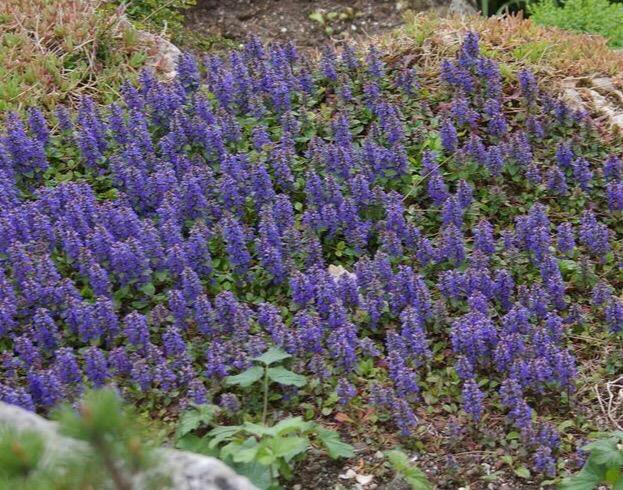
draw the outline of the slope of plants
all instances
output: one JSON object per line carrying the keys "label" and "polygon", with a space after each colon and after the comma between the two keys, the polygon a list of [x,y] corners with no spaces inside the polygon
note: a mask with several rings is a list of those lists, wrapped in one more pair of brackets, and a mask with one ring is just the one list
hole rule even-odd
{"label": "slope of plants", "polygon": [[[320,422],[337,413],[345,436],[377,448],[399,444],[439,456],[431,479],[449,487],[477,480],[494,481],[505,468],[530,481],[549,479],[575,468],[574,452],[601,422],[591,405],[591,384],[619,372],[623,305],[616,293],[621,287],[623,185],[620,141],[613,134],[606,145],[587,114],[573,110],[541,88],[529,70],[511,77],[479,50],[479,36],[471,32],[454,57],[440,61],[440,84],[420,77],[418,62],[407,55],[389,64],[378,50],[326,49],[317,62],[298,54],[292,45],[266,47],[252,39],[240,50],[198,61],[188,55],[180,59],[178,79],[165,84],[146,71],[122,89],[123,101],[102,110],[86,97],[76,114],[58,111],[60,134],[50,135],[49,122],[35,109],[25,121],[9,115],[0,145],[0,342],[2,346],[0,399],[43,413],[61,401],[76,399],[85,387],[115,384],[124,396],[155,416],[170,418],[189,404],[221,403],[221,422],[277,421],[287,413]],[[270,397],[255,387],[254,359],[276,346],[282,362]],[[481,466],[492,454],[497,467]]]}

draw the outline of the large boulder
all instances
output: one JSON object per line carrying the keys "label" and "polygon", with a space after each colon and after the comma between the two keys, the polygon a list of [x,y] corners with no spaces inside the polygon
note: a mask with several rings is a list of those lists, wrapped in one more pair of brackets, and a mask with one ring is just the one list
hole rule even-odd
{"label": "large boulder", "polygon": [[[246,478],[236,474],[232,469],[217,459],[188,452],[165,448],[161,448],[157,450],[159,458],[158,472],[170,477],[173,488],[177,490],[256,490],[255,486],[250,483]],[[46,453],[43,460],[43,464],[51,460],[54,454],[59,454],[69,451],[79,451],[84,449],[84,443],[61,435],[57,432],[57,425],[53,422],[15,406],[0,402],[0,426],[7,426],[20,431],[27,430],[39,433],[46,442]]]}

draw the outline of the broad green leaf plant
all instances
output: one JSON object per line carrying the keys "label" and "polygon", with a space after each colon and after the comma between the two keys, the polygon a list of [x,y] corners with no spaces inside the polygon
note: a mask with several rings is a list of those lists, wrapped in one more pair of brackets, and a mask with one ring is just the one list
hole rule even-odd
{"label": "broad green leaf plant", "polygon": [[235,385],[245,388],[250,386],[261,380],[263,388],[263,408],[261,422],[265,425],[268,411],[268,403],[269,387],[273,382],[286,386],[304,387],[307,382],[306,377],[295,373],[282,366],[275,366],[273,365],[291,357],[289,354],[278,348],[273,347],[260,356],[253,359],[254,365],[236,376],[230,376],[225,379],[226,384],[231,385]]}
{"label": "broad green leaf plant", "polygon": [[623,490],[623,431],[617,431],[609,435],[587,445],[582,448],[584,451],[589,452],[589,456],[580,472],[563,480],[560,486],[560,490],[589,490],[600,487],[600,485],[606,485],[614,490]]}
{"label": "broad green leaf plant", "polygon": [[[293,372],[278,363],[290,358],[289,354],[278,348],[272,348],[260,356],[253,359],[254,365],[237,375],[226,377],[227,385],[246,388],[261,384],[263,404],[259,423],[246,421],[238,425],[217,425],[215,420],[219,409],[212,405],[196,406],[181,417],[177,430],[178,447],[217,457],[229,464],[240,473],[246,476],[258,487],[264,489],[279,489],[279,478],[291,479],[293,475],[293,465],[315,444],[323,447],[332,459],[354,457],[353,446],[341,441],[338,433],[323,427],[316,422],[306,421],[301,417],[289,417],[280,421],[274,425],[267,425],[268,411],[269,388],[274,383],[286,386],[303,387],[307,382],[306,377]],[[213,427],[202,437],[196,435],[195,430]]]}
{"label": "broad green leaf plant", "polygon": [[401,450],[395,449],[384,453],[395,472],[409,485],[412,490],[433,490],[433,486],[428,479],[425,473],[409,460],[408,456]]}

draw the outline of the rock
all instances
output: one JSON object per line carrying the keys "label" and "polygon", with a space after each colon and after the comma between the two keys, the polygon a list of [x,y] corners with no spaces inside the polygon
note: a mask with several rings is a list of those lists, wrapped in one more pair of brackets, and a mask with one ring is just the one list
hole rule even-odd
{"label": "rock", "polygon": [[328,271],[332,278],[337,281],[342,275],[346,275],[353,279],[356,279],[356,274],[350,272],[341,265],[334,265],[332,264],[328,266]]}
{"label": "rock", "polygon": [[477,13],[477,11],[473,4],[472,4],[467,0],[452,0],[448,6],[448,13],[452,14],[465,15],[472,15]]}
{"label": "rock", "polygon": [[171,475],[172,488],[179,490],[254,490],[255,486],[244,477],[238,475],[229,467],[217,459],[189,452],[163,448],[158,451],[162,459],[162,463],[166,468],[165,474]]}
{"label": "rock", "polygon": [[373,475],[359,474],[357,474],[355,478],[357,482],[361,485],[367,485],[371,483],[374,477]]}
{"label": "rock", "polygon": [[117,27],[122,30],[127,30],[135,34],[139,42],[147,48],[148,62],[152,67],[162,74],[166,80],[170,80],[174,79],[177,73],[177,63],[181,53],[180,49],[172,43],[163,37],[146,31],[136,29],[132,23],[123,15]]}
{"label": "rock", "polygon": [[356,477],[357,475],[357,473],[352,469],[348,469],[344,474],[341,474],[340,473],[339,478],[344,479],[352,479]]}
{"label": "rock", "polygon": [[[246,478],[238,475],[229,467],[217,459],[193,453],[172,449],[162,448],[156,450],[160,459],[157,470],[159,473],[169,476],[171,480],[171,488],[178,490],[256,490],[255,486],[250,483]],[[42,460],[43,464],[51,460],[55,453],[70,451],[82,451],[86,448],[84,443],[58,434],[56,423],[47,420],[37,415],[17,407],[0,402],[0,425],[11,427],[21,431],[27,430],[39,433],[46,442],[46,452]],[[141,488],[140,482],[143,478],[139,475],[135,487]]]}
{"label": "rock", "polygon": [[591,110],[598,113],[609,122],[611,129],[623,132],[623,92],[618,89],[613,79],[605,77],[595,77],[593,78],[585,77],[581,79],[573,78],[567,78],[562,81],[563,96],[563,100],[574,109],[585,110]]}

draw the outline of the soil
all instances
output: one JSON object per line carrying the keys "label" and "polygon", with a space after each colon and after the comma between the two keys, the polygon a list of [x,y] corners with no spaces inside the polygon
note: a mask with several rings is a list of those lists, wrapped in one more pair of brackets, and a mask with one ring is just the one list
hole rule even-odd
{"label": "soil", "polygon": [[198,0],[197,5],[187,12],[186,26],[191,32],[210,38],[226,38],[237,42],[244,41],[249,34],[253,34],[268,42],[279,40],[291,40],[300,48],[311,48],[321,46],[330,42],[338,42],[351,38],[361,39],[390,30],[401,24],[404,13],[408,10],[416,12],[445,5],[446,0]]}

